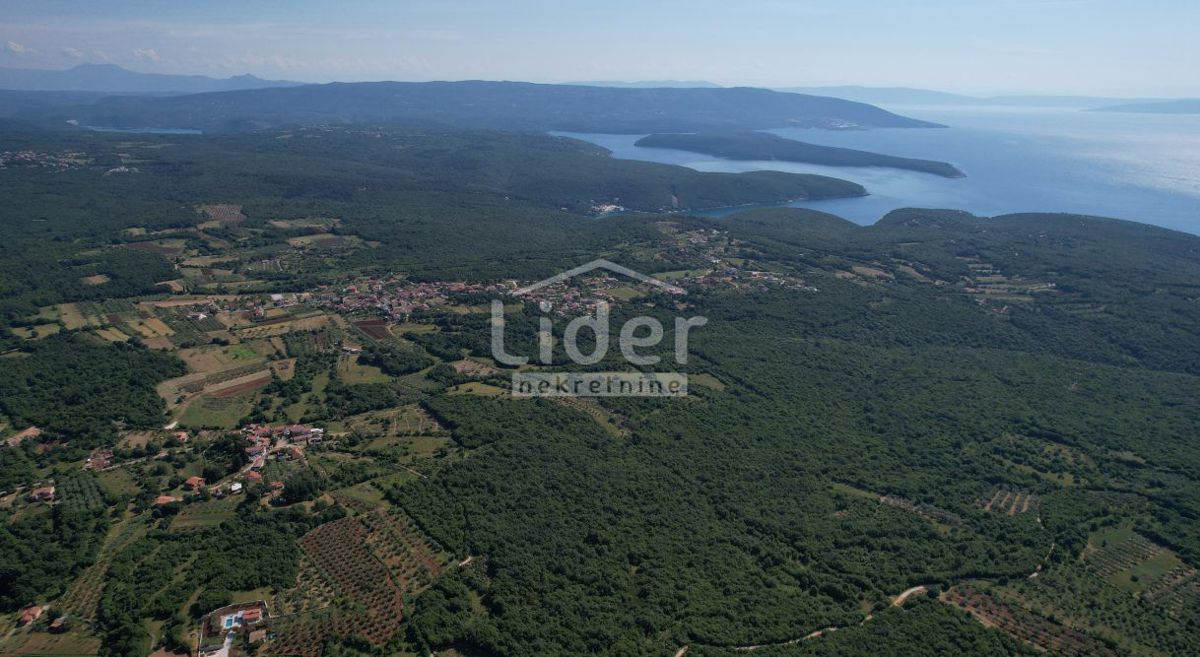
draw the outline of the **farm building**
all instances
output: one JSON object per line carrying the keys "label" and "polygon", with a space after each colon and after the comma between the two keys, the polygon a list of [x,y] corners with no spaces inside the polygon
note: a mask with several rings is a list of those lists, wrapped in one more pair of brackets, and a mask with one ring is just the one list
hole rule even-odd
{"label": "farm building", "polygon": [[155,503],[156,506],[161,506],[181,501],[179,497],[165,495],[161,495],[156,498]]}
{"label": "farm building", "polygon": [[18,626],[24,626],[40,618],[44,610],[44,607],[39,605],[35,605],[26,608],[21,611],[18,621]]}
{"label": "farm building", "polygon": [[56,490],[54,486],[48,486],[44,487],[36,488],[29,493],[29,501],[37,501],[50,502],[54,500]]}
{"label": "farm building", "polygon": [[192,476],[185,481],[184,485],[186,490],[197,490],[203,487],[206,483],[205,478],[198,476]]}

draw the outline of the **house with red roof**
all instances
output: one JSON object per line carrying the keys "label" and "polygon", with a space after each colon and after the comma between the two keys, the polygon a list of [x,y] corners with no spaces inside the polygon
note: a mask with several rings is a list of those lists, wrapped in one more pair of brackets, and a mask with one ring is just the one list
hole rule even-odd
{"label": "house with red roof", "polygon": [[18,622],[18,626],[24,626],[40,618],[45,608],[44,606],[34,605],[21,610]]}

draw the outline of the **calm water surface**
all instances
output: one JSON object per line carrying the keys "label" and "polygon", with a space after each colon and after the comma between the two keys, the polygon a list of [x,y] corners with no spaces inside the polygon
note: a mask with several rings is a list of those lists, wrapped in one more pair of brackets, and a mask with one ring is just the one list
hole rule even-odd
{"label": "calm water surface", "polygon": [[834,167],[768,161],[738,162],[677,150],[640,148],[633,145],[642,135],[559,133],[593,142],[613,151],[615,157],[681,165],[704,171],[735,172],[763,169],[824,174],[859,182],[871,193],[868,197],[791,204],[827,211],[862,224],[872,223],[892,209],[903,207],[954,208],[985,215],[1030,211],[1080,213],[1128,219],[1200,234],[1200,115],[1148,115],[1089,112],[1070,109],[950,107],[887,107],[902,114],[950,125],[945,129],[888,129],[846,132],[804,129],[773,130],[782,136],[814,143],[951,162],[967,174],[965,179],[947,179],[928,174],[880,168]]}

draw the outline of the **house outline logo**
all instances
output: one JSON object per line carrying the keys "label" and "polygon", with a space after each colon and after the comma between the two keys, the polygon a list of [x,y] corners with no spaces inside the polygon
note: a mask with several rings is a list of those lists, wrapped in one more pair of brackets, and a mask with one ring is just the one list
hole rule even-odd
{"label": "house outline logo", "polygon": [[671,294],[686,295],[687,291],[683,288],[644,274],[602,258],[600,258],[513,291],[514,296],[523,296],[548,286],[567,280],[576,276],[600,269],[607,270],[664,290]]}

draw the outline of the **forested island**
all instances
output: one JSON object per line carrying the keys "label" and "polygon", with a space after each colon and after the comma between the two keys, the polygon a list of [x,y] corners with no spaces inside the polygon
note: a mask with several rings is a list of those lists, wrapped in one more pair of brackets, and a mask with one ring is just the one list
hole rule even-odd
{"label": "forested island", "polygon": [[1106,112],[1160,114],[1200,114],[1200,99],[1181,99],[1179,100],[1120,104],[1107,106],[1095,109],[1094,111]]}
{"label": "forested island", "polygon": [[735,160],[760,161],[785,161],[843,167],[884,167],[911,170],[952,178],[965,177],[964,173],[949,163],[930,160],[900,157],[853,149],[824,146],[799,141],[760,131],[722,131],[716,132],[651,134],[638,140],[635,145],[647,148],[666,148],[690,151]]}

